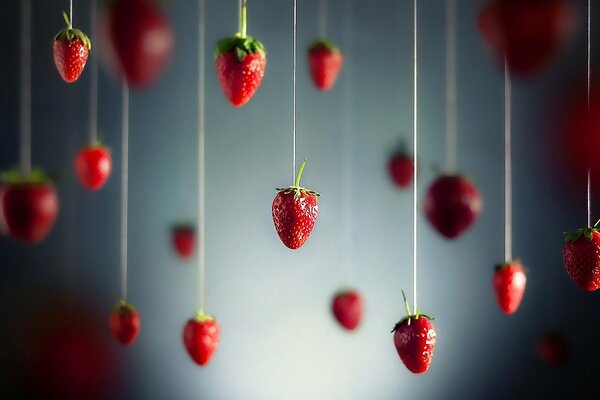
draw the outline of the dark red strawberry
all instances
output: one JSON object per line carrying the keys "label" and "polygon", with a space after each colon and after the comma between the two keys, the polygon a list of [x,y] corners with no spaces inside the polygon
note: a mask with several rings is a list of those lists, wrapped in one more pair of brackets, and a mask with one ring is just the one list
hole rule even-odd
{"label": "dark red strawberry", "polygon": [[496,266],[496,270],[493,279],[493,285],[495,290],[497,301],[502,310],[507,314],[511,314],[517,311],[523,297],[526,286],[527,278],[523,267],[519,261],[513,261]]}
{"label": "dark red strawberry", "polygon": [[308,60],[310,73],[314,83],[319,90],[328,91],[334,86],[343,63],[343,57],[341,51],[337,47],[327,40],[321,39],[314,42],[310,47],[308,51]]}
{"label": "dark red strawberry", "polygon": [[318,215],[318,192],[308,189],[299,186],[302,174],[307,161],[304,159],[297,176],[296,181],[294,186],[283,188],[277,188],[278,192],[273,201],[272,208],[273,221],[277,232],[284,245],[291,249],[298,249],[305,243],[311,233]]}
{"label": "dark red strawberry", "polygon": [[568,273],[571,278],[578,287],[586,291],[594,291],[600,288],[600,234],[596,228],[597,222],[594,228],[579,229],[573,233],[564,233],[566,243],[563,248],[563,260]]}
{"label": "dark red strawberry", "polygon": [[85,67],[91,48],[91,42],[87,35],[78,29],[73,29],[71,22],[67,14],[63,12],[63,16],[68,27],[56,33],[53,44],[53,52],[55,65],[60,75],[64,81],[70,83],[74,82],[79,78]]}
{"label": "dark red strawberry", "polygon": [[411,312],[403,292],[405,307],[408,315],[398,322],[392,331],[394,334],[394,343],[399,356],[407,368],[413,373],[418,374],[426,372],[428,369],[432,360],[436,342],[436,335],[435,328],[431,321],[433,319],[421,313],[417,310],[415,314]]}
{"label": "dark red strawberry", "polygon": [[96,191],[103,187],[107,180],[112,170],[112,158],[109,149],[103,146],[97,144],[82,149],[78,154],[75,161],[75,171],[82,185],[86,188],[92,191]]}
{"label": "dark red strawberry", "polygon": [[173,247],[178,255],[183,259],[188,259],[192,257],[194,253],[196,242],[196,237],[194,227],[190,225],[177,225],[172,228],[172,243]]}
{"label": "dark red strawberry", "polygon": [[113,0],[109,6],[107,16],[107,28],[115,63],[130,85],[141,87],[149,86],[162,74],[170,61],[174,45],[174,34],[171,24],[161,9],[157,7],[156,0]]}
{"label": "dark red strawberry", "polygon": [[388,163],[388,171],[391,179],[395,186],[402,189],[408,187],[412,181],[414,172],[414,163],[412,158],[407,155],[403,152],[398,153],[394,154]]}
{"label": "dark red strawberry", "polygon": [[125,345],[130,345],[134,343],[139,333],[141,326],[141,320],[139,315],[134,306],[123,300],[121,300],[116,306],[110,316],[110,328],[112,335],[116,340]]}
{"label": "dark red strawberry", "polygon": [[548,333],[539,337],[536,344],[536,350],[541,359],[551,366],[558,368],[565,366],[569,357],[569,344],[565,336],[560,333]]}
{"label": "dark red strawberry", "polygon": [[33,171],[29,177],[23,177],[19,171],[10,171],[3,174],[3,185],[0,191],[0,199],[2,208],[1,219],[2,229],[12,238],[25,243],[36,243],[42,241],[47,235],[55,222],[59,209],[59,201],[53,185],[47,177],[40,171]]}
{"label": "dark red strawberry", "polygon": [[479,27],[499,61],[503,64],[505,57],[511,72],[521,76],[528,76],[536,73],[544,68],[554,60],[572,35],[576,15],[574,5],[571,0],[492,0],[480,13],[478,19]]}
{"label": "dark red strawberry", "polygon": [[362,297],[355,289],[345,289],[337,292],[332,300],[331,307],[333,314],[342,327],[348,330],[355,330],[361,322],[364,308]]}
{"label": "dark red strawberry", "polygon": [[479,193],[476,187],[468,180],[464,177],[457,175],[444,175],[436,179],[428,189],[425,200],[425,213],[429,221],[438,232],[447,238],[454,238],[458,236],[471,226],[481,211],[482,205],[482,201]]}
{"label": "dark red strawberry", "polygon": [[215,318],[206,314],[200,310],[195,316],[186,323],[183,332],[183,342],[188,353],[194,362],[201,366],[205,366],[209,363],[217,348],[219,343],[221,331],[220,326]]}

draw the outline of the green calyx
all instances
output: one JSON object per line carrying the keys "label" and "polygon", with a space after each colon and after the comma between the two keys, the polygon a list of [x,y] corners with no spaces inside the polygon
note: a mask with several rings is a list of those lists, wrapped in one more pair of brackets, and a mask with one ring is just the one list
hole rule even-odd
{"label": "green calyx", "polygon": [[214,320],[214,317],[210,315],[205,313],[203,309],[199,309],[195,314],[193,319],[196,321],[201,323]]}
{"label": "green calyx", "polygon": [[521,267],[522,269],[521,263],[519,260],[516,260],[512,261],[507,261],[503,263],[499,264],[498,264],[494,267],[495,271],[499,271],[506,268],[511,267]]}
{"label": "green calyx", "polygon": [[53,179],[47,174],[42,170],[37,168],[32,170],[29,175],[24,175],[20,169],[15,168],[10,170],[0,173],[0,181],[4,183],[11,184],[31,184],[52,183]]}
{"label": "green calyx", "polygon": [[594,233],[600,233],[595,227],[600,223],[600,219],[591,227],[578,229],[575,231],[570,233],[568,232],[563,232],[565,242],[575,242],[583,236],[587,241],[592,241]]}
{"label": "green calyx", "polygon": [[57,41],[63,41],[72,42],[77,41],[79,38],[90,51],[91,49],[91,42],[89,38],[85,33],[78,29],[73,28],[68,16],[66,12],[63,11],[63,17],[68,27],[60,31],[56,34],[54,40]]}
{"label": "green calyx", "polygon": [[232,37],[231,37],[220,40],[217,44],[215,54],[215,59],[222,54],[235,50],[237,61],[241,63],[247,55],[258,53],[262,59],[266,59],[266,52],[264,47],[261,42],[249,36],[243,38],[240,33],[238,33]]}
{"label": "green calyx", "polygon": [[135,307],[131,304],[126,301],[127,300],[122,299],[115,305],[115,309],[121,312],[124,311],[131,312],[135,311]]}
{"label": "green calyx", "polygon": [[301,165],[295,181],[295,184],[292,186],[281,188],[276,188],[277,192],[282,192],[286,194],[294,192],[294,200],[298,200],[298,199],[302,193],[309,196],[317,197],[321,195],[313,190],[301,187],[300,186],[300,182],[303,171],[307,162],[306,158]]}
{"label": "green calyx", "polygon": [[316,39],[309,47],[309,52],[318,49],[325,49],[332,52],[339,52],[340,50],[339,48],[330,41],[326,39]]}
{"label": "green calyx", "polygon": [[423,318],[429,320],[433,320],[434,318],[429,316],[425,314],[420,313],[418,309],[413,313],[411,311],[405,294],[403,290],[402,291],[403,299],[407,315],[395,324],[395,325],[391,332],[392,333],[396,332],[401,326],[405,324],[410,325],[412,320],[412,319],[416,319]]}

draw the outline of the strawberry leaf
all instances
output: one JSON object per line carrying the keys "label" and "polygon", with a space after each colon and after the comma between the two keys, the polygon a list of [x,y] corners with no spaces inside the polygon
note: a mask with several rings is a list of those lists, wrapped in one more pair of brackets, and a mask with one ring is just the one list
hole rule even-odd
{"label": "strawberry leaf", "polygon": [[313,42],[309,48],[309,52],[315,50],[320,49],[324,49],[333,52],[338,52],[341,50],[340,49],[327,39],[317,39],[317,40]]}
{"label": "strawberry leaf", "polygon": [[23,175],[20,169],[15,168],[10,170],[0,173],[0,181],[4,183],[11,184],[25,184],[48,183],[52,183],[53,179],[41,169],[33,169],[28,176]]}
{"label": "strawberry leaf", "polygon": [[261,42],[251,37],[242,38],[238,33],[234,36],[220,40],[217,44],[215,54],[215,59],[222,54],[232,51],[235,51],[236,59],[241,63],[248,54],[254,54],[258,53],[263,59],[266,58],[266,52]]}
{"label": "strawberry leaf", "polygon": [[594,228],[580,228],[582,229],[578,229],[574,232],[570,233],[564,232],[563,234],[565,242],[575,242],[581,238],[583,236],[586,240],[590,241],[593,239],[593,235],[594,233],[598,233],[598,230]]}

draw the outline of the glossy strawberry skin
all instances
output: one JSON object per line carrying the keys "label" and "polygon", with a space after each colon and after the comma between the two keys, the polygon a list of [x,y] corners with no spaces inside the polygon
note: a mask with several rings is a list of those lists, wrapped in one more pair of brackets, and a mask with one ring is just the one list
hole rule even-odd
{"label": "glossy strawberry skin", "polygon": [[195,232],[193,227],[189,226],[177,226],[172,229],[172,243],[173,247],[178,255],[183,259],[188,259],[192,257],[194,253],[196,241]]}
{"label": "glossy strawberry skin", "polygon": [[59,200],[52,184],[40,182],[36,183],[5,184],[0,191],[0,197],[2,208],[2,227],[11,238],[26,243],[37,243],[43,240],[47,235],[55,222],[59,209]]}
{"label": "glossy strawberry skin", "polygon": [[183,342],[188,353],[194,362],[201,366],[207,365],[213,356],[218,346],[220,338],[221,332],[220,326],[216,319],[212,318],[204,320],[200,320],[193,318],[186,323],[183,333]]}
{"label": "glossy strawberry skin", "polygon": [[591,240],[589,240],[582,234],[576,241],[567,241],[563,247],[563,260],[568,274],[578,287],[586,291],[594,291],[600,288],[600,235],[597,231],[593,230]]}
{"label": "glossy strawberry skin", "polygon": [[436,335],[435,328],[431,321],[423,316],[417,318],[413,316],[400,321],[394,329],[394,343],[399,356],[407,368],[413,373],[418,374],[426,372],[428,369],[432,360],[436,342]]}
{"label": "glossy strawberry skin", "polygon": [[388,171],[391,179],[395,186],[401,189],[408,187],[411,183],[413,178],[414,170],[414,164],[412,158],[402,153],[398,153],[393,156],[389,161],[388,166]]}
{"label": "glossy strawberry skin", "polygon": [[569,345],[565,336],[559,333],[549,333],[538,338],[536,345],[536,350],[541,359],[551,366],[558,368],[565,366],[569,357]]}
{"label": "glossy strawberry skin", "polygon": [[65,40],[54,40],[53,47],[54,62],[58,72],[64,81],[68,83],[72,83],[78,80],[84,69],[89,55],[89,49],[80,38],[73,41]]}
{"label": "glossy strawberry skin", "polygon": [[332,300],[331,309],[334,316],[342,327],[348,330],[353,330],[357,328],[361,322],[364,309],[363,299],[359,293],[355,290],[344,290],[337,293]]}
{"label": "glossy strawberry skin", "polygon": [[438,178],[433,183],[428,189],[425,200],[425,213],[429,221],[436,230],[445,237],[451,239],[457,237],[472,225],[481,211],[482,205],[482,201],[479,193],[476,187],[469,181],[462,176],[454,175],[446,175]]}
{"label": "glossy strawberry skin", "polygon": [[286,247],[294,250],[299,248],[306,242],[312,231],[318,215],[318,197],[302,192],[296,197],[294,190],[286,190],[278,192],[274,200],[272,206],[272,214],[275,227],[280,238]]}
{"label": "glossy strawberry skin", "polygon": [[132,305],[122,302],[120,302],[111,313],[109,323],[112,336],[122,344],[128,346],[133,344],[137,338],[141,328],[141,320],[139,314]]}
{"label": "glossy strawberry skin", "polygon": [[493,285],[495,290],[497,302],[502,310],[507,314],[512,314],[516,312],[519,307],[525,291],[527,278],[521,263],[517,261],[498,266],[493,278]]}
{"label": "glossy strawberry skin", "polygon": [[107,148],[100,146],[93,146],[82,149],[78,154],[75,160],[75,171],[82,185],[86,188],[92,191],[96,191],[102,188],[107,181],[112,169],[112,158],[110,152]]}
{"label": "glossy strawberry skin", "polygon": [[322,91],[329,91],[335,84],[343,63],[343,54],[337,49],[333,49],[320,43],[318,43],[309,49],[308,56],[309,70],[314,83],[317,88]]}
{"label": "glossy strawberry skin", "polygon": [[240,63],[238,60],[235,48],[218,55],[215,62],[217,76],[225,95],[233,107],[241,107],[247,103],[254,95],[261,84],[265,71],[267,59],[259,53],[255,53],[247,54]]}

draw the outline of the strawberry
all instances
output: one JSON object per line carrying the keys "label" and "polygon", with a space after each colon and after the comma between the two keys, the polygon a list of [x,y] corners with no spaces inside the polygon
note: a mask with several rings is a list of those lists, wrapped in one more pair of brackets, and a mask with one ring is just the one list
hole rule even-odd
{"label": "strawberry", "polygon": [[427,371],[432,360],[436,342],[436,335],[435,328],[431,321],[433,319],[426,315],[420,314],[418,310],[412,314],[403,291],[404,301],[407,315],[397,323],[392,331],[394,334],[394,343],[399,356],[407,368],[416,375]]}
{"label": "strawberry", "polygon": [[536,350],[541,359],[551,366],[557,368],[565,366],[569,357],[569,343],[564,335],[560,333],[548,333],[539,337],[536,344]]}
{"label": "strawberry", "polygon": [[310,47],[308,51],[308,55],[309,69],[314,83],[319,90],[328,91],[332,88],[336,81],[343,62],[343,57],[338,47],[337,47],[327,40],[321,39],[314,42]]}
{"label": "strawberry", "polygon": [[121,300],[114,308],[110,316],[110,329],[113,337],[121,343],[128,346],[134,343],[139,333],[141,326],[141,320],[139,315],[134,306],[126,302],[125,300]]}
{"label": "strawberry", "polygon": [[206,314],[202,311],[198,311],[195,316],[186,323],[183,333],[183,342],[188,353],[194,362],[203,367],[208,364],[218,346],[221,332],[220,325],[214,317]]}
{"label": "strawberry", "polygon": [[342,327],[348,330],[353,330],[357,328],[361,321],[364,308],[362,297],[358,291],[351,289],[345,289],[337,292],[332,300],[331,307],[333,314]]}
{"label": "strawberry", "polygon": [[451,239],[458,236],[471,226],[481,211],[482,205],[482,201],[479,193],[476,187],[468,180],[464,177],[456,175],[444,175],[436,179],[428,189],[425,200],[425,212],[429,221],[438,232],[447,238]]}
{"label": "strawberry", "polygon": [[318,192],[298,186],[307,160],[304,160],[297,175],[296,181],[294,186],[282,188],[277,188],[278,193],[273,201],[272,208],[272,214],[275,227],[278,234],[284,245],[291,249],[298,249],[305,243],[311,233],[318,215]]}
{"label": "strawberry", "polygon": [[112,170],[112,158],[109,149],[103,146],[98,144],[81,149],[75,160],[75,170],[82,185],[86,188],[92,191],[96,191],[103,187],[107,180]]}
{"label": "strawberry", "polygon": [[579,229],[573,233],[564,233],[566,243],[563,248],[563,260],[568,273],[571,278],[578,287],[586,291],[594,291],[600,288],[600,234],[595,227],[598,223],[593,228]]}
{"label": "strawberry", "polygon": [[519,261],[512,261],[497,266],[493,279],[493,283],[498,303],[502,310],[507,314],[511,314],[517,311],[523,297],[526,285],[527,278],[523,267]]}
{"label": "strawberry", "polygon": [[153,83],[165,70],[171,58],[174,45],[174,34],[171,24],[161,9],[156,6],[156,1],[150,0],[115,0],[110,3],[107,15],[107,29],[112,49],[112,56],[117,67],[124,76],[129,84],[138,87],[146,87]]}
{"label": "strawberry", "polygon": [[56,33],[53,44],[53,52],[55,65],[60,75],[65,82],[70,83],[74,82],[79,78],[83,71],[87,61],[91,48],[91,42],[87,35],[80,30],[73,28],[68,16],[64,11],[63,16],[68,27]]}
{"label": "strawberry", "polygon": [[388,163],[388,171],[391,179],[395,186],[402,189],[408,187],[412,181],[414,172],[414,163],[412,158],[403,152],[395,153]]}
{"label": "strawberry", "polygon": [[2,174],[4,183],[0,191],[0,199],[2,210],[0,217],[3,230],[12,238],[25,243],[36,243],[42,241],[47,235],[55,222],[59,208],[59,201],[53,185],[45,174],[38,170],[34,170],[29,177],[25,177],[19,172],[15,170]]}
{"label": "strawberry", "polygon": [[172,228],[172,243],[173,247],[178,255],[183,259],[188,259],[192,257],[195,249],[196,240],[194,227],[190,225],[177,225]]}

